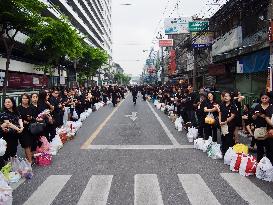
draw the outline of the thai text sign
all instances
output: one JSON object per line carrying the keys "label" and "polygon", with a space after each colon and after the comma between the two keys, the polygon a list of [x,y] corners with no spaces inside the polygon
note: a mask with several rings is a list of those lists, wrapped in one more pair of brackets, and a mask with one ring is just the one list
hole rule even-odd
{"label": "thai text sign", "polygon": [[192,21],[194,22],[189,22],[189,30],[190,32],[194,32],[207,31],[209,27],[209,22],[207,21]]}

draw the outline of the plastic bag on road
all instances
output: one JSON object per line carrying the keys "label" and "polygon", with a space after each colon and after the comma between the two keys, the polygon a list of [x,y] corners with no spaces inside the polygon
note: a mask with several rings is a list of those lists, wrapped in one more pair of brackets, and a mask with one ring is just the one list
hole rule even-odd
{"label": "plastic bag on road", "polygon": [[175,129],[178,129],[179,124],[182,124],[182,117],[180,117],[176,119],[175,122]]}
{"label": "plastic bag on road", "polygon": [[200,150],[202,150],[203,147],[205,142],[203,138],[196,138],[198,139],[194,140],[194,148]]}
{"label": "plastic bag on road", "polygon": [[178,132],[182,132],[183,128],[182,123],[178,124]]}
{"label": "plastic bag on road", "polygon": [[209,139],[204,141],[204,146],[203,144],[202,151],[205,152],[206,152],[210,149],[213,142],[212,139],[212,137],[209,137]]}
{"label": "plastic bag on road", "polygon": [[221,159],[223,158],[221,150],[221,145],[214,142],[211,144],[211,146],[207,153],[209,157],[211,157],[213,159]]}
{"label": "plastic bag on road", "polygon": [[37,153],[48,152],[49,152],[50,146],[50,145],[46,137],[42,136],[40,139],[40,143],[41,141],[42,143],[41,147],[37,146],[36,151]]}
{"label": "plastic bag on road", "polygon": [[74,110],[73,113],[72,118],[76,120],[79,119],[77,112]]}
{"label": "plastic bag on road", "polygon": [[243,144],[237,144],[233,146],[233,150],[237,153],[243,153],[247,155],[248,153],[248,146]]}
{"label": "plastic bag on road", "polygon": [[229,166],[231,162],[231,159],[236,156],[237,156],[235,151],[234,151],[232,147],[230,147],[227,151],[224,156],[224,164],[228,165]]}
{"label": "plastic bag on road", "polygon": [[2,138],[0,138],[0,156],[3,156],[5,154],[7,146],[7,142]]}
{"label": "plastic bag on road", "polygon": [[253,156],[243,156],[241,162],[239,170],[239,174],[243,176],[247,176],[254,175],[256,172],[257,162],[255,157]]}
{"label": "plastic bag on road", "polygon": [[157,109],[160,110],[162,104],[160,103],[159,102],[156,106]]}
{"label": "plastic bag on road", "polygon": [[13,198],[12,197],[12,188],[9,186],[2,173],[0,171],[0,204],[3,205],[12,205]]}
{"label": "plastic bag on road", "polygon": [[270,182],[273,181],[273,168],[272,164],[268,158],[267,157],[263,157],[258,164],[256,170],[256,177],[259,179]]}
{"label": "plastic bag on road", "polygon": [[242,161],[242,157],[243,158],[248,156],[242,153],[237,153],[236,156],[232,157],[230,164],[230,170],[234,172],[239,172],[239,169]]}
{"label": "plastic bag on road", "polygon": [[21,173],[20,173],[22,177],[26,178],[27,179],[31,179],[33,176],[32,168],[30,163],[28,161],[24,160],[23,159],[20,163],[20,165]]}

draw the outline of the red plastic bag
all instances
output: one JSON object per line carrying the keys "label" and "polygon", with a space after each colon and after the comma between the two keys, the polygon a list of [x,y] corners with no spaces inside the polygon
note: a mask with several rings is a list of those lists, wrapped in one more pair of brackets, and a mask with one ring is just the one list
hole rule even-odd
{"label": "red plastic bag", "polygon": [[247,157],[242,157],[242,158],[239,170],[239,174],[243,176],[247,176],[254,175],[256,172],[257,165],[257,161],[255,157],[253,156],[245,156]]}
{"label": "red plastic bag", "polygon": [[48,141],[46,137],[42,136],[40,139],[40,143],[41,141],[42,143],[41,147],[38,146],[36,149],[36,152],[39,153],[45,152],[49,152],[50,147],[50,143]]}
{"label": "red plastic bag", "polygon": [[61,140],[64,145],[65,141],[66,143],[68,138],[67,136],[67,133],[60,133],[59,135]]}
{"label": "red plastic bag", "polygon": [[233,157],[232,157],[230,165],[230,170],[234,172],[239,172],[240,164],[241,166],[242,157],[244,157],[248,156],[242,153],[238,153]]}
{"label": "red plastic bag", "polygon": [[52,160],[52,155],[51,155],[47,153],[41,153],[40,155],[36,157],[36,164],[40,166],[47,166],[51,164]]}

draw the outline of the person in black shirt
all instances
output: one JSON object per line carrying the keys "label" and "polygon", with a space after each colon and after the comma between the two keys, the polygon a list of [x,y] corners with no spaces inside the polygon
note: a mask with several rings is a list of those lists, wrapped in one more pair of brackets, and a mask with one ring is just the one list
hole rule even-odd
{"label": "person in black shirt", "polygon": [[[235,128],[235,118],[237,110],[233,103],[231,101],[231,94],[228,92],[223,92],[221,96],[222,96],[223,101],[220,105],[219,111],[219,123],[221,127],[222,133],[221,137],[222,145],[221,147],[223,155],[225,154],[229,147],[233,147],[234,145],[234,140],[233,136]],[[228,131],[225,133],[223,133],[223,130]]]}
{"label": "person in black shirt", "polygon": [[134,105],[136,105],[136,101],[138,93],[138,91],[136,87],[135,86],[132,90],[133,101]]}
{"label": "person in black shirt", "polygon": [[[269,98],[268,93],[264,92],[260,95],[260,97],[261,103],[259,104],[255,107],[253,116],[252,116],[255,129],[262,128],[266,129],[267,127],[267,123],[266,118],[268,111],[269,107],[270,109]],[[265,151],[264,151],[265,149],[268,156],[269,151],[268,146],[267,139],[262,139],[264,140],[258,139],[260,140],[256,140],[257,148],[257,160],[258,162],[264,157]],[[254,130],[254,134],[255,136],[255,132]]]}
{"label": "person in black shirt", "polygon": [[270,160],[273,165],[273,105],[271,105],[267,108],[266,115],[266,119],[268,126],[267,125],[268,135],[269,135],[267,141],[267,156]]}
{"label": "person in black shirt", "polygon": [[[198,132],[200,137],[203,138],[204,138],[205,119],[205,115],[204,108],[206,99],[207,101],[207,96],[205,94],[201,93],[200,92],[199,99],[198,97],[195,101],[196,110],[196,114],[198,119]],[[206,138],[205,138],[206,140],[208,139]]]}
{"label": "person in black shirt", "polygon": [[193,125],[191,126],[195,126],[197,125],[195,116],[194,107],[194,102],[196,98],[196,96],[194,92],[193,93],[193,88],[190,84],[187,89],[188,89],[188,92],[187,97],[185,103],[185,108],[187,116],[187,121],[188,119],[187,123]]}
{"label": "person in black shirt", "polygon": [[212,114],[215,120],[215,123],[213,125],[205,124],[205,134],[207,140],[210,136],[212,136],[213,142],[217,142],[217,127],[218,121],[217,123],[218,117],[218,112],[217,107],[216,109],[217,104],[212,93],[208,93],[208,98],[205,102],[204,109],[205,114],[206,112],[206,116],[210,113]]}
{"label": "person in black shirt", "polygon": [[30,123],[35,122],[35,118],[33,117],[33,113],[34,113],[31,106],[30,105],[30,99],[29,95],[25,94],[23,94],[21,98],[21,105],[18,106],[18,111],[20,114],[22,118],[24,126],[24,129],[22,133],[19,138],[19,141],[21,145],[25,150],[26,160],[27,158],[28,162],[32,163],[32,154],[31,149],[33,146],[35,138],[34,137],[30,132],[29,127]]}
{"label": "person in black shirt", "polygon": [[7,143],[7,148],[4,156],[3,157],[5,161],[8,161],[10,157],[15,157],[17,152],[18,141],[19,135],[23,132],[24,128],[22,119],[17,109],[16,104],[13,98],[7,98],[4,100],[4,104],[3,113],[1,114],[0,121],[4,122],[7,125],[8,129],[6,132],[3,132],[3,138]]}

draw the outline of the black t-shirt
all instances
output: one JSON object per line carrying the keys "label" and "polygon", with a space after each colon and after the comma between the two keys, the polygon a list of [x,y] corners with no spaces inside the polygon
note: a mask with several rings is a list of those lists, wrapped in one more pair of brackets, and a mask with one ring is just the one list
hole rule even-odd
{"label": "black t-shirt", "polygon": [[18,111],[20,114],[22,118],[22,120],[29,122],[32,122],[34,117],[33,115],[34,113],[33,114],[33,109],[30,107],[32,106],[24,107],[21,105],[18,106]]}
{"label": "black t-shirt", "polygon": [[[273,105],[270,105],[266,110],[266,117],[267,117],[271,119],[273,116]],[[270,129],[272,129],[273,128],[273,126],[272,128],[269,124],[268,127]]]}
{"label": "black t-shirt", "polygon": [[5,110],[1,115],[0,117],[0,121],[8,120],[11,123],[17,126],[21,126],[19,124],[19,119],[22,119],[20,114],[18,111],[18,113],[7,111],[9,110]]}
{"label": "black t-shirt", "polygon": [[[259,116],[254,120],[253,118],[253,122],[255,126],[255,128],[266,127],[267,127],[267,124],[266,119]],[[263,114],[268,115],[266,114],[270,112],[267,110],[271,107],[269,106],[265,109],[262,108],[261,104],[259,104],[255,107],[254,111],[254,115],[257,112],[261,113],[259,114]]]}
{"label": "black t-shirt", "polygon": [[36,119],[38,117],[39,113],[38,107],[34,106],[36,105],[31,104],[30,107],[32,114],[33,118]]}
{"label": "black t-shirt", "polygon": [[193,111],[194,110],[194,106],[193,105],[195,101],[196,97],[195,93],[189,93],[187,96],[185,104],[185,108],[189,111]]}
{"label": "black t-shirt", "polygon": [[[223,122],[227,121],[227,118],[231,117],[231,114],[235,114],[236,115],[237,110],[233,103],[231,103],[228,105],[225,104],[227,103],[221,103],[220,106],[221,118],[221,122]],[[234,118],[232,121],[228,123],[229,126],[234,124],[233,121],[234,123]]]}
{"label": "black t-shirt", "polygon": [[44,102],[40,102],[42,101],[38,102],[38,110],[39,114],[45,110],[48,110],[46,109],[50,110],[50,106]]}
{"label": "black t-shirt", "polygon": [[[206,100],[204,103],[204,109],[206,107],[208,109],[212,109],[215,107],[213,106],[217,104],[217,103],[213,101],[212,103],[210,100]],[[218,112],[212,112],[212,113],[214,117],[218,117]]]}

